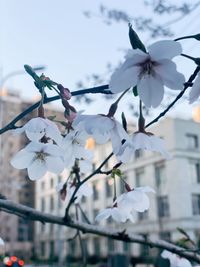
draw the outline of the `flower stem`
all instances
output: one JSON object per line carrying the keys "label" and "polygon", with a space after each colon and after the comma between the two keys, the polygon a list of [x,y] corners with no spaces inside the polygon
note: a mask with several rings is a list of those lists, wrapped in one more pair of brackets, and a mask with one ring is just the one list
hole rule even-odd
{"label": "flower stem", "polygon": [[128,92],[130,88],[129,88],[123,92],[119,97],[110,107],[109,111],[107,115],[109,117],[113,117],[114,116],[116,111],[117,111],[119,101],[121,100],[124,95]]}
{"label": "flower stem", "polygon": [[191,38],[198,40],[200,40],[200,34],[196,34],[194,35],[190,35],[181,37],[174,39],[174,41],[178,41],[186,39],[193,39]]}
{"label": "flower stem", "polygon": [[138,124],[139,132],[144,132],[145,120],[143,116],[142,107],[142,102],[143,101],[139,100],[139,115]]}
{"label": "flower stem", "polygon": [[181,56],[185,57],[192,60],[193,61],[195,61],[197,59],[186,54],[181,53]]}
{"label": "flower stem", "polygon": [[115,176],[113,177],[114,183],[114,193],[113,202],[115,202],[117,196],[116,189],[116,177]]}

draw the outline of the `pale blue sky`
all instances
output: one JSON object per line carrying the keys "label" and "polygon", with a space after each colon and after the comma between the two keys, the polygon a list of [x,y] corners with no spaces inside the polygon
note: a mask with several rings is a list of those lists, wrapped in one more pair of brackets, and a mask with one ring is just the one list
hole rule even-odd
{"label": "pale blue sky", "polygon": [[[90,10],[97,14],[100,3],[110,7],[122,9],[134,15],[145,13],[147,16],[150,11],[147,8],[143,9],[142,1],[123,0],[119,1],[113,0],[108,1],[80,0],[69,1],[65,0],[33,0],[0,0],[0,64],[1,72],[3,76],[12,71],[22,69],[24,64],[37,65],[43,64],[47,66],[45,73],[53,79],[74,90],[75,84],[78,80],[84,79],[87,74],[96,73],[104,73],[107,61],[116,64],[124,55],[122,49],[130,48],[128,37],[128,27],[124,24],[114,24],[111,26],[105,26],[100,18],[87,19],[83,14],[83,10]],[[195,33],[200,29],[199,21],[200,7],[192,14],[174,26],[177,36]],[[32,97],[36,92],[32,82],[28,74],[10,79],[6,86],[15,88],[21,91],[23,97],[28,98]],[[185,41],[184,44],[185,53],[191,53],[197,57],[200,44],[196,42]],[[193,69],[193,65],[189,61],[178,59],[177,61],[183,68],[185,73]],[[147,40],[148,36],[142,35],[143,40]],[[163,21],[169,19],[163,16]],[[107,106],[106,102],[103,106]],[[192,0],[190,2],[197,2]]]}

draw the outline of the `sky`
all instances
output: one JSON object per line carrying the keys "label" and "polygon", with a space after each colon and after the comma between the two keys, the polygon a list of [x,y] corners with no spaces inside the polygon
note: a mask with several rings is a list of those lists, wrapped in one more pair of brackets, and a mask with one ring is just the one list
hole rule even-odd
{"label": "sky", "polygon": [[[130,48],[127,25],[123,23],[117,23],[107,26],[98,15],[90,19],[86,18],[82,12],[88,10],[97,15],[100,4],[104,5],[111,8],[121,9],[128,12],[134,16],[141,14],[153,16],[150,9],[144,7],[142,0],[138,1],[126,0],[120,1],[112,0],[108,1],[104,0],[76,0],[72,1],[60,0],[55,1],[51,0],[36,0],[32,1],[22,0],[0,0],[0,75],[1,79],[7,74],[17,70],[22,70],[24,64],[28,64],[32,66],[42,65],[46,65],[45,74],[57,82],[61,83],[72,91],[77,89],[76,84],[78,80],[84,80],[88,74],[97,73],[104,74],[106,69],[105,67],[108,61],[117,66],[118,62],[123,59],[125,53],[124,50]],[[200,6],[193,13],[172,26],[176,37],[197,33],[200,28],[199,22]],[[20,75],[9,79],[6,83],[6,87],[16,89],[20,91],[22,97],[28,99],[33,98],[37,92],[33,85],[31,78],[27,75]],[[178,67],[187,77],[195,67],[193,63],[186,59],[180,58],[176,60]],[[183,42],[184,53],[198,56],[200,43],[188,40]],[[87,113],[100,112],[108,107],[108,103],[101,100],[99,95],[98,100],[87,109]],[[191,116],[191,107],[184,108],[180,103],[174,113],[177,116],[181,116],[187,118]],[[147,35],[141,33],[141,37],[145,44],[154,42],[154,40],[150,40]],[[158,19],[161,23],[169,20],[169,17],[164,16]],[[79,109],[85,109],[85,106],[80,104]],[[172,3],[179,3],[182,1],[177,0]],[[190,4],[197,1],[190,0]],[[185,100],[183,105],[188,104]],[[88,83],[88,88],[92,85]]]}

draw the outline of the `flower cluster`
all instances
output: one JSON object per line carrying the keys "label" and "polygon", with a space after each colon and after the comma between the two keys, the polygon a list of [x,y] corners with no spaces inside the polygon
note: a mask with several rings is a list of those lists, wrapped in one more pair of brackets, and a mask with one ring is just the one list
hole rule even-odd
{"label": "flower cluster", "polygon": [[[151,133],[146,131],[145,122],[142,112],[143,104],[148,108],[157,108],[161,103],[164,96],[164,86],[174,90],[181,90],[185,88],[186,84],[184,75],[177,71],[176,65],[173,61],[174,57],[182,55],[182,48],[179,42],[167,40],[155,42],[146,49],[137,36],[133,34],[135,40],[130,40],[134,49],[127,53],[124,63],[112,74],[109,84],[109,90],[114,94],[121,93],[117,100],[112,104],[107,114],[86,115],[77,112],[75,108],[68,103],[72,95],[68,89],[44,76],[42,80],[39,77],[36,82],[38,88],[46,86],[51,89],[54,88],[59,95],[65,109],[64,114],[65,121],[61,123],[66,127],[62,134],[54,122],[44,117],[43,102],[43,94],[39,111],[39,117],[32,119],[22,127],[13,131],[14,135],[25,133],[30,142],[11,159],[11,164],[18,169],[23,169],[27,168],[29,179],[36,180],[42,177],[48,172],[59,174],[66,168],[78,167],[74,171],[75,176],[73,176],[64,183],[59,184],[57,189],[60,194],[62,200],[69,201],[76,192],[74,203],[80,203],[82,196],[89,196],[93,193],[90,186],[86,185],[82,179],[81,175],[91,172],[92,168],[93,153],[86,148],[86,142],[88,138],[92,137],[97,144],[105,144],[110,141],[112,145],[112,150],[118,161],[118,164],[126,163],[133,159],[134,152],[140,149],[159,152],[165,159],[170,159],[170,155],[165,149],[164,141],[160,138],[155,136]],[[96,216],[96,222],[111,217],[118,222],[134,221],[134,212],[143,212],[149,210],[149,199],[146,193],[155,191],[149,187],[137,187],[132,189],[125,183],[126,192],[118,197],[114,196],[113,206],[102,211]],[[124,121],[122,125],[115,117],[119,102],[124,95],[132,88],[135,95],[139,95],[140,106],[138,124],[138,129],[136,132],[128,133]],[[193,84],[187,86],[192,86],[189,96],[189,102],[192,103],[200,96],[200,75],[195,75],[196,79]],[[32,70],[28,67],[28,72],[33,78]],[[163,253],[164,257],[168,257],[167,253]]]}
{"label": "flower cluster", "polygon": [[87,135],[83,132],[71,129],[72,130],[66,133],[67,134],[62,135],[55,123],[47,119],[42,118],[38,117],[39,118],[33,118],[22,127],[15,130],[12,132],[16,135],[25,132],[26,135],[30,142],[27,146],[20,151],[11,159],[11,165],[18,169],[22,169],[27,168],[29,178],[32,180],[36,180],[44,176],[47,172],[51,172],[56,174],[60,174],[66,168],[71,168],[74,164],[76,159],[80,159],[80,168],[82,173],[89,172],[92,167],[91,161],[92,159],[92,155],[91,151],[85,149],[85,144],[87,139]]}
{"label": "flower cluster", "polygon": [[131,189],[126,183],[126,187],[127,191],[118,197],[116,199],[113,204],[113,207],[105,209],[99,212],[95,219],[97,222],[107,218],[112,217],[113,220],[117,222],[127,222],[125,221],[129,220],[134,223],[134,216],[133,211],[142,212],[147,211],[149,208],[149,199],[147,195],[145,194],[148,192],[154,192],[153,188],[147,187],[137,187],[133,189]]}
{"label": "flower cluster", "polygon": [[164,259],[168,259],[170,262],[170,266],[173,267],[192,267],[191,263],[186,259],[179,256],[173,253],[166,250],[164,250],[161,255]]}

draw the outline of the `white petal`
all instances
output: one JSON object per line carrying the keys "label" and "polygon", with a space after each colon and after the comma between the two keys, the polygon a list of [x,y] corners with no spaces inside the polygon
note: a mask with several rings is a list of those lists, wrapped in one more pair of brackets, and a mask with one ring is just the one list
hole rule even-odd
{"label": "white petal", "polygon": [[45,152],[53,156],[62,156],[64,152],[59,146],[52,144],[45,144],[44,148],[44,152]]}
{"label": "white petal", "polygon": [[29,178],[32,180],[36,180],[43,177],[47,171],[47,168],[45,162],[38,160],[34,160],[31,164],[27,169]]}
{"label": "white petal", "polygon": [[143,52],[142,50],[138,49],[130,49],[132,50],[128,50],[127,55],[125,57],[126,59],[130,59],[132,61],[132,65],[134,63],[135,66],[137,64],[143,62],[148,58],[148,54]]}
{"label": "white petal", "polygon": [[165,147],[164,140],[153,135],[149,137],[149,139],[151,143],[151,149],[148,149],[152,151],[157,151],[161,153],[163,156],[164,157],[169,160],[170,159],[172,159],[172,156],[166,151]]}
{"label": "white petal", "polygon": [[114,154],[117,154],[121,148],[122,146],[122,140],[126,140],[130,138],[129,137],[128,135],[121,124],[117,121],[115,119],[115,126],[111,131],[111,138],[113,150]]}
{"label": "white petal", "polygon": [[48,171],[53,172],[51,173],[59,174],[64,170],[65,166],[64,161],[59,157],[47,156],[45,160],[46,162],[46,164]]}
{"label": "white petal", "polygon": [[154,77],[150,75],[143,77],[138,84],[137,88],[139,97],[145,105],[146,107],[150,108],[151,106],[155,108],[158,107],[162,100],[164,95],[164,88],[162,82],[159,77]]}
{"label": "white petal", "polygon": [[163,40],[161,41],[155,42],[155,43],[148,47],[148,51],[152,59],[157,60],[155,61],[162,59],[171,59],[176,56],[180,55],[182,52],[182,48],[180,44],[180,43],[170,40]]}
{"label": "white petal", "polygon": [[134,189],[137,190],[138,190],[145,193],[148,192],[156,193],[154,192],[156,191],[152,188],[148,186],[143,186],[145,187],[138,187]]}
{"label": "white petal", "polygon": [[135,150],[131,143],[128,141],[126,141],[122,146],[116,155],[117,159],[122,162],[125,163],[129,162],[133,158]]}
{"label": "white petal", "polygon": [[135,202],[133,206],[133,209],[137,211],[138,212],[143,212],[149,209],[150,204],[148,196],[143,193],[142,198],[142,200],[138,202]]}
{"label": "white petal", "polygon": [[136,133],[135,132],[132,136],[132,141],[133,145],[136,150],[140,149],[144,149],[151,150],[151,145],[150,140],[148,135],[140,132]]}
{"label": "white petal", "polygon": [[27,136],[29,140],[34,141],[38,141],[44,136],[45,132],[44,131],[38,132],[32,132],[27,130],[25,131]]}
{"label": "white petal", "polygon": [[11,160],[10,162],[12,166],[16,168],[17,169],[22,169],[26,168],[30,165],[33,160],[35,156],[35,154],[30,152],[26,152],[28,151],[26,149],[22,149],[22,150],[15,154],[15,155]]}
{"label": "white petal", "polygon": [[166,59],[162,59],[164,60],[160,60],[158,65],[154,67],[154,69],[161,78],[162,78],[164,85],[172,89],[179,90],[183,89],[183,85],[185,81],[185,78],[183,74],[179,73],[176,69],[176,64],[170,60]]}
{"label": "white petal", "polygon": [[100,221],[106,219],[111,216],[111,208],[106,209],[102,210],[101,210],[98,214],[95,219],[95,221],[99,222]]}
{"label": "white petal", "polygon": [[87,173],[92,171],[92,167],[93,167],[91,162],[86,160],[80,160],[79,162],[80,172],[83,173]]}
{"label": "white petal", "polygon": [[124,213],[123,215],[123,211],[120,211],[120,209],[116,207],[115,207],[113,208],[112,209],[112,218],[117,222],[125,222],[127,219],[125,215]]}
{"label": "white petal", "polygon": [[24,127],[22,127],[12,130],[11,129],[11,133],[15,136],[16,135],[22,134],[24,131]]}
{"label": "white petal", "polygon": [[43,151],[45,146],[46,146],[46,144],[38,142],[33,141],[31,142],[25,147],[26,151],[31,152],[35,152],[33,153],[38,152],[39,152]]}
{"label": "white petal", "polygon": [[196,100],[197,100],[200,95],[200,75],[199,73],[193,85],[189,95],[189,102],[190,104],[194,102]]}
{"label": "white petal", "polygon": [[[109,89],[113,92],[111,93],[118,93],[127,89],[131,87],[133,87],[137,85],[139,73],[140,73],[140,67],[132,67],[125,69],[123,68],[126,68],[122,65],[121,67],[112,74],[109,85]],[[126,63],[127,62],[123,63],[126,64]]]}
{"label": "white petal", "polygon": [[59,145],[60,145],[62,141],[62,137],[60,133],[60,132],[56,126],[55,124],[55,127],[54,127],[50,125],[49,124],[45,130],[46,136],[52,139]]}

